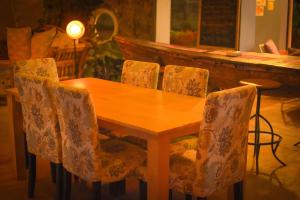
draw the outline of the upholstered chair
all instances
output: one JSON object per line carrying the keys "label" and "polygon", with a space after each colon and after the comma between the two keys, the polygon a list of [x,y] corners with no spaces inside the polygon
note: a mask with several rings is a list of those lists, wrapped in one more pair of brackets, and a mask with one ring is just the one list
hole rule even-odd
{"label": "upholstered chair", "polygon": [[[172,65],[167,65],[164,70],[162,90],[167,92],[171,92],[185,95],[205,98],[207,90],[208,83],[209,71],[205,69],[191,67]],[[131,136],[127,136],[122,138],[129,142],[145,149],[147,148],[147,143],[145,140]],[[187,138],[193,138],[192,134],[191,136],[187,136],[176,139],[172,142],[180,141]]]}
{"label": "upholstered chair", "polygon": [[36,173],[36,155],[46,160],[50,161],[53,172],[56,171],[56,180],[54,176],[54,181],[56,181],[57,187],[57,199],[62,198],[62,163],[61,138],[58,120],[55,108],[53,102],[53,97],[50,92],[51,88],[50,80],[46,78],[34,76],[18,73],[15,77],[15,84],[19,92],[23,116],[23,127],[25,131],[28,151],[29,168],[28,191],[28,196],[33,198],[34,194]]}
{"label": "upholstered chair", "polygon": [[121,78],[121,82],[130,85],[140,87],[156,89],[157,87],[159,72],[159,64],[155,63],[138,61],[130,60],[125,60],[123,64],[122,74]]}
{"label": "upholstered chair", "polygon": [[171,65],[167,65],[165,68],[164,72],[162,90],[167,92],[171,92],[186,95],[200,97],[206,97],[207,88],[208,84],[209,71],[205,69],[191,67]]}
{"label": "upholstered chair", "polygon": [[[18,74],[27,74],[32,76],[36,76],[48,78],[56,82],[59,80],[58,77],[56,65],[55,60],[52,58],[42,58],[40,59],[32,59],[15,61],[13,64],[13,71],[15,76]],[[51,172],[55,173],[55,166],[51,164]],[[26,163],[25,163],[27,168],[28,166],[28,156],[26,156],[26,160],[25,158]],[[27,155],[27,144],[25,146],[25,151]],[[52,180],[55,182],[55,179]],[[25,145],[26,141],[25,139]],[[53,178],[55,177],[54,175]]]}
{"label": "upholstered chair", "polygon": [[31,59],[27,60],[17,61],[14,63],[14,73],[15,75],[19,73],[25,73],[30,75],[35,76],[45,77],[58,82],[59,79],[58,78],[57,69],[55,61],[53,58],[40,58],[36,59]]}
{"label": "upholstered chair", "polygon": [[[246,173],[247,152],[248,128],[252,105],[256,95],[256,90],[255,86],[244,86],[212,93],[208,95],[205,105],[202,122],[200,126],[199,137],[190,141],[185,140],[172,145],[171,147],[170,166],[170,182],[169,180],[170,189],[178,191],[186,194],[186,199],[192,199],[192,195],[201,199],[205,199],[217,190],[229,186],[234,185],[235,194],[235,199],[243,199],[243,183]],[[145,192],[146,186],[144,181],[147,180],[145,168],[139,168],[136,172],[138,177],[144,180],[140,182],[141,190]],[[141,199],[146,199],[146,192],[141,194]]]}
{"label": "upholstered chair", "polygon": [[55,90],[56,101],[62,138],[63,165],[64,169],[65,199],[70,199],[71,191],[71,174],[75,175],[82,179],[93,183],[94,195],[95,199],[100,199],[101,195],[101,183],[108,183],[120,181],[135,170],[138,166],[144,162],[146,158],[146,153],[133,145],[114,139],[100,140],[98,137],[98,130],[97,119],[93,102],[87,90],[86,89],[82,89],[67,87],[63,85],[58,85]]}

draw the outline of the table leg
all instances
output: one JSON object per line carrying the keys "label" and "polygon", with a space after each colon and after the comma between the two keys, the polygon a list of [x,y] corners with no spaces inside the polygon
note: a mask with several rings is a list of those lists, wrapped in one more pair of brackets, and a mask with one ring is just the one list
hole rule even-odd
{"label": "table leg", "polygon": [[25,153],[24,134],[22,124],[23,126],[22,116],[22,112],[20,103],[16,101],[14,96],[8,93],[7,98],[8,109],[9,119],[9,136],[11,139],[12,146],[13,162],[13,167],[16,174],[16,178],[19,180],[23,180],[26,179],[25,155]]}
{"label": "table leg", "polygon": [[169,149],[169,140],[165,138],[152,138],[148,140],[148,165],[147,169],[148,177],[148,193],[147,191],[148,200],[163,200],[168,199],[169,191],[169,154],[170,156]]}

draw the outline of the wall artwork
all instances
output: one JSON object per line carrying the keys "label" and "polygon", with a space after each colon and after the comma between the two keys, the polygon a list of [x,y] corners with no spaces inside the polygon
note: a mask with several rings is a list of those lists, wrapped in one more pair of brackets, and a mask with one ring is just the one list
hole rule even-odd
{"label": "wall artwork", "polygon": [[264,16],[264,6],[256,6],[256,16]]}

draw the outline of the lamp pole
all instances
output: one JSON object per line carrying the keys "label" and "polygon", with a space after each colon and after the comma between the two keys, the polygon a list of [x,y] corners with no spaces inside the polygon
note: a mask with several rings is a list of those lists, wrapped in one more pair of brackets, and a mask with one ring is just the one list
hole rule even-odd
{"label": "lamp pole", "polygon": [[80,78],[79,75],[79,68],[77,60],[77,56],[76,43],[77,42],[75,38],[74,40],[74,59],[75,73],[75,78]]}
{"label": "lamp pole", "polygon": [[72,40],[73,38],[74,44],[74,69],[75,67],[74,72],[75,78],[80,78],[79,75],[79,65],[77,57],[76,43],[78,43],[78,39],[79,39],[84,35],[85,29],[84,25],[79,21],[78,20],[74,20],[70,22],[69,22],[66,28],[66,31],[68,35]]}

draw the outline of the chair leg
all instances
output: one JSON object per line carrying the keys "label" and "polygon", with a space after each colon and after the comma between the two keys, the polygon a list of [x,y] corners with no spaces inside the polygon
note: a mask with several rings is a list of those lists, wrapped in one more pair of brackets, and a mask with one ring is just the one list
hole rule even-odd
{"label": "chair leg", "polygon": [[28,152],[27,143],[26,134],[24,133],[25,138],[24,136],[25,153],[24,151],[25,155],[25,166],[27,170],[29,167],[29,160],[28,156],[29,158]]}
{"label": "chair leg", "polygon": [[71,198],[71,191],[72,177],[70,173],[65,169],[63,169],[63,199],[66,200],[70,200]]}
{"label": "chair leg", "polygon": [[197,197],[197,200],[207,200],[207,197]]}
{"label": "chair leg", "polygon": [[73,175],[74,181],[78,181],[79,179],[79,177],[75,175]]}
{"label": "chair leg", "polygon": [[192,200],[193,198],[193,196],[189,194],[186,194],[185,196],[185,200]]}
{"label": "chair leg", "polygon": [[118,197],[125,194],[126,192],[126,181],[124,178],[123,180],[115,182],[109,184],[109,191],[112,196],[117,197]]}
{"label": "chair leg", "polygon": [[94,182],[93,185],[93,199],[96,200],[101,200],[101,182]]}
{"label": "chair leg", "polygon": [[172,200],[172,189],[169,189],[169,200]]}
{"label": "chair leg", "polygon": [[56,165],[56,199],[58,200],[62,200],[63,196],[63,167],[61,163],[57,164]]}
{"label": "chair leg", "polygon": [[234,184],[234,200],[243,200],[243,181],[241,181],[239,182]]}
{"label": "chair leg", "polygon": [[141,180],[139,180],[139,186],[140,200],[147,200],[147,183]]}
{"label": "chair leg", "polygon": [[28,153],[28,162],[29,160],[28,165],[29,169],[28,186],[28,197],[31,198],[34,196],[35,185],[36,177],[36,156],[34,154]]}
{"label": "chair leg", "polygon": [[56,171],[57,165],[55,163],[51,162],[50,161],[50,166],[51,174],[52,182],[55,183],[56,183]]}

